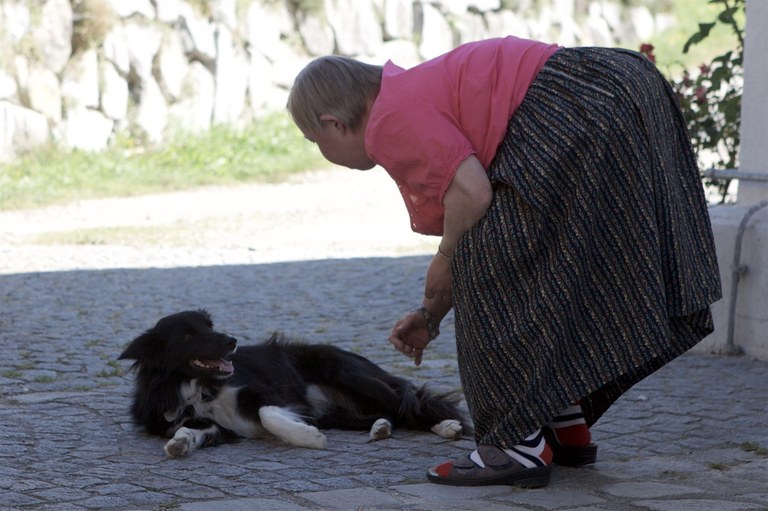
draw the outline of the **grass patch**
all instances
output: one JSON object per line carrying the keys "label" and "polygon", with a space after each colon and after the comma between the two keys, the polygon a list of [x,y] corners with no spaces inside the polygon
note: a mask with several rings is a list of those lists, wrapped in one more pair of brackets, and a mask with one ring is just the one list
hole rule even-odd
{"label": "grass patch", "polygon": [[671,470],[666,470],[661,472],[661,476],[666,479],[672,479],[681,480],[688,479],[690,476],[687,474],[682,472]]}
{"label": "grass patch", "polygon": [[762,447],[758,444],[754,442],[745,442],[740,445],[742,451],[755,453],[756,455],[763,456],[768,456],[768,448]]}
{"label": "grass patch", "polygon": [[121,227],[105,227],[85,229],[70,231],[59,231],[42,233],[32,238],[32,242],[39,245],[67,245],[90,246],[114,245],[151,246],[163,245],[168,246],[182,245],[183,235],[186,230],[180,231],[171,227],[166,228],[148,227],[123,226]]}
{"label": "grass patch", "polygon": [[728,470],[731,466],[727,463],[723,462],[709,462],[707,465],[710,469],[720,471],[724,471]]}
{"label": "grass patch", "polygon": [[129,140],[118,141],[112,148],[98,153],[78,151],[65,152],[54,148],[35,151],[10,164],[0,165],[0,210],[38,207],[96,198],[134,196],[214,185],[230,185],[246,182],[277,182],[294,173],[327,166],[314,144],[307,142],[285,113],[277,113],[258,121],[239,131],[220,125],[203,134],[180,136],[162,147],[147,149],[133,145]]}
{"label": "grass patch", "polygon": [[95,376],[99,378],[103,378],[120,377],[124,375],[124,371],[119,361],[113,360],[107,362],[107,366]]}

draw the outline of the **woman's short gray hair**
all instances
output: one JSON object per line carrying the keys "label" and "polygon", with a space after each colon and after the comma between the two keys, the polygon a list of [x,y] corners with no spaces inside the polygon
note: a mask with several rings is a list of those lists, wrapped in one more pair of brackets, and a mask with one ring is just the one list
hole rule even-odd
{"label": "woman's short gray hair", "polygon": [[326,114],[334,115],[354,132],[360,127],[369,104],[377,95],[381,84],[382,66],[367,64],[348,57],[332,55],[318,58],[309,63],[297,76],[288,97],[287,108],[298,128],[304,133],[321,132],[320,116]]}

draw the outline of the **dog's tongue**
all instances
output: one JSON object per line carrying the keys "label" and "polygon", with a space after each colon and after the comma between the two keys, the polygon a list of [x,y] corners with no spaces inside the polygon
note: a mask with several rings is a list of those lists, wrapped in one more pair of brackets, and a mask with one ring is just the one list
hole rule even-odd
{"label": "dog's tongue", "polygon": [[221,359],[215,362],[214,362],[217,366],[221,372],[228,373],[230,373],[234,372],[234,367],[231,361],[223,359]]}

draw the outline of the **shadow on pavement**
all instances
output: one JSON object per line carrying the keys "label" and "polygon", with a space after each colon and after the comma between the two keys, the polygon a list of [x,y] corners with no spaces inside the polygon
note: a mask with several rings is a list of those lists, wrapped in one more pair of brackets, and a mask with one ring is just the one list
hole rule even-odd
{"label": "shadow on pavement", "polygon": [[[686,354],[629,391],[592,430],[600,447],[598,465],[583,470],[557,468],[549,489],[529,492],[503,488],[452,490],[423,484],[426,467],[463,454],[475,444],[469,439],[451,443],[432,435],[398,431],[392,439],[369,444],[364,433],[331,431],[325,452],[292,448],[272,442],[248,441],[195,452],[188,460],[165,459],[161,440],[136,431],[128,416],[132,380],[125,363],[115,360],[126,344],[166,314],[192,308],[207,308],[219,329],[237,337],[241,344],[257,343],[276,331],[312,342],[329,342],[365,355],[390,370],[445,391],[459,389],[452,315],[445,319],[441,337],[431,345],[420,369],[390,348],[387,338],[391,325],[402,313],[419,304],[428,256],[411,257],[301,261],[258,265],[33,273],[0,276],[0,430],[0,502],[3,509],[196,509],[194,502],[212,509],[469,509],[468,499],[488,509],[553,509],[567,505],[593,509],[625,509],[639,498],[683,499],[692,495],[709,506],[692,509],[751,509],[765,497],[768,468],[765,379],[768,364],[747,359]],[[647,506],[643,509],[687,509],[684,504],[671,508]]]}

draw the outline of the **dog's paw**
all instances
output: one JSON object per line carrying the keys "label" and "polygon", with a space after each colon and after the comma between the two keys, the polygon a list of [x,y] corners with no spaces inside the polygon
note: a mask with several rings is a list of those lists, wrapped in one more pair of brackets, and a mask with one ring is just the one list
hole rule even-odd
{"label": "dog's paw", "polygon": [[325,449],[327,445],[327,440],[325,435],[318,429],[311,425],[301,423],[295,425],[288,430],[284,430],[278,434],[278,438],[294,446],[315,449]]}
{"label": "dog's paw", "polygon": [[390,421],[381,417],[380,419],[376,420],[372,426],[369,435],[369,441],[376,441],[392,437],[392,425]]}
{"label": "dog's paw", "polygon": [[435,425],[431,429],[432,432],[443,438],[454,440],[457,440],[461,438],[463,434],[463,429],[461,424],[458,420],[450,419],[446,419]]}
{"label": "dog's paw", "polygon": [[186,456],[189,452],[194,439],[193,434],[188,428],[181,428],[175,433],[174,437],[165,444],[164,449],[167,455],[174,458],[178,458]]}
{"label": "dog's paw", "polygon": [[318,449],[325,449],[327,445],[327,440],[325,435],[316,428],[312,426],[308,426],[308,430],[304,432],[296,445],[309,448]]}

